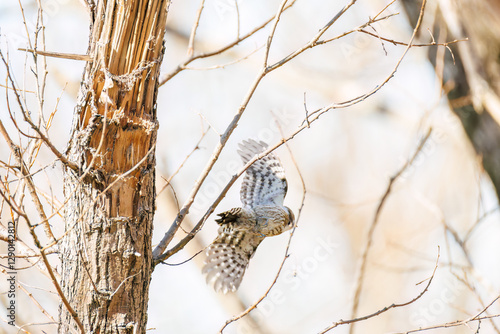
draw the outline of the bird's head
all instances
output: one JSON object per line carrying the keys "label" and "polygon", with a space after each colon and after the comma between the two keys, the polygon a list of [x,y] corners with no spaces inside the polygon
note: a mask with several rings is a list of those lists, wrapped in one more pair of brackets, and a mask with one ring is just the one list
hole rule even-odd
{"label": "bird's head", "polygon": [[295,217],[292,210],[288,207],[285,206],[285,210],[287,211],[286,223],[289,228],[292,228],[294,226],[295,222]]}

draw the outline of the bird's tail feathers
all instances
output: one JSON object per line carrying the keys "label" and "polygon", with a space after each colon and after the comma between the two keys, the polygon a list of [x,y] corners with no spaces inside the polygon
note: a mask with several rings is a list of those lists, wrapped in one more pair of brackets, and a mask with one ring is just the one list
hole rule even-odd
{"label": "bird's tail feathers", "polygon": [[263,238],[256,234],[237,231],[222,232],[207,249],[206,253],[207,255],[202,273],[207,275],[206,280],[209,285],[213,283],[214,291],[219,292],[226,293],[230,291],[236,291],[239,287],[250,260]]}
{"label": "bird's tail feathers", "polygon": [[210,245],[207,251],[207,258],[202,273],[206,275],[206,282],[213,285],[215,291],[224,293],[236,291],[240,285],[250,258],[244,254],[238,253],[232,245],[224,243],[217,243],[215,242]]}

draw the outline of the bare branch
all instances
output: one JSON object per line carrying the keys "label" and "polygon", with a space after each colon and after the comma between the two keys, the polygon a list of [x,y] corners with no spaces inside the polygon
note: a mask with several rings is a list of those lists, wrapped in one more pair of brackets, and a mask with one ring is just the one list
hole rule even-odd
{"label": "bare branch", "polygon": [[[40,262],[39,259],[41,256],[41,254],[36,252],[18,237],[15,241],[15,245],[17,252],[21,255],[17,255],[16,258],[22,258],[24,259],[33,266],[36,265],[42,274],[50,278],[47,267],[46,267],[44,262]],[[7,242],[9,242],[8,234],[8,230],[4,225],[0,223],[0,240]],[[45,254],[49,255],[57,253],[57,247],[53,247],[45,250]],[[52,269],[57,280],[59,280],[60,276],[58,272],[54,269]]]}
{"label": "bare branch", "polygon": [[[23,285],[16,281],[16,284],[28,297],[48,319],[55,324],[58,322],[45,310],[45,309],[35,298],[32,293],[29,292]],[[1,268],[0,269],[1,272],[7,275],[7,271],[5,269]]]}
{"label": "bare branch", "polygon": [[278,24],[282,14],[284,10],[284,8],[288,0],[283,0],[275,16],[273,25],[270,33],[267,40],[266,49],[263,66],[265,68],[269,67],[268,66],[268,62],[269,54],[274,35]]}
{"label": "bare branch", "polygon": [[[369,229],[365,246],[363,250],[359,268],[357,282],[353,300],[352,313],[351,312],[352,318],[356,317],[365,278],[365,273],[368,256],[373,240],[374,233],[379,221],[380,214],[388,197],[390,194],[393,184],[404,171],[410,166],[421,151],[432,133],[432,128],[430,128],[424,138],[420,142],[417,148],[412,156],[405,164],[395,175],[391,177],[388,185],[377,207],[374,217]],[[349,331],[353,332],[353,325]]]}
{"label": "bare branch", "polygon": [[192,57],[192,56],[194,52],[194,46],[195,38],[199,24],[200,19],[204,8],[205,0],[201,0],[199,8],[197,12],[195,22],[193,25],[188,44],[187,55],[188,58]]}
{"label": "bare branch", "polygon": [[92,61],[92,56],[79,54],[65,53],[56,52],[44,51],[33,49],[18,48],[19,51],[29,52],[32,53],[48,57],[50,57],[66,59],[82,61]]}
{"label": "bare branch", "polygon": [[240,29],[241,25],[240,20],[240,14],[239,9],[238,0],[234,0],[235,7],[236,11],[237,23],[237,38],[241,37],[240,36]]}
{"label": "bare branch", "polygon": [[172,180],[178,173],[182,168],[187,161],[192,155],[195,151],[199,150],[200,146],[199,146],[205,137],[211,127],[209,126],[207,129],[202,131],[202,134],[200,138],[192,150],[187,155],[173,174],[172,174],[165,180],[166,184],[158,191],[157,196],[159,196],[170,184]]}
{"label": "bare branch", "polygon": [[[321,29],[319,31],[307,44],[288,55],[272,65],[266,67],[266,71],[270,72],[277,68],[282,66],[301,54],[305,51],[318,45],[318,41],[331,26],[347,11],[350,7],[354,5],[357,0],[352,0],[341,10]],[[324,42],[320,44],[327,43]]]}
{"label": "bare branch", "polygon": [[239,58],[229,62],[222,64],[215,65],[207,67],[199,67],[201,68],[195,67],[189,67],[187,66],[183,69],[190,70],[211,70],[224,68],[241,62],[247,59],[251,56],[256,53],[263,48],[263,44],[262,46],[257,47],[252,51],[245,55]]}
{"label": "bare branch", "polygon": [[[399,304],[394,303],[388,306],[387,306],[380,310],[365,316],[354,318],[350,320],[340,320],[334,323],[323,330],[319,334],[323,334],[341,325],[352,324],[365,320],[375,317],[390,310],[391,309],[403,307],[409,305],[413,303],[422,297],[428,290],[431,284],[437,269],[440,256],[440,251],[438,247],[438,253],[435,265],[433,272],[431,276],[428,280],[428,282],[424,289],[421,291],[419,295],[407,302]],[[419,284],[423,282],[417,283]]]}
{"label": "bare branch", "polygon": [[[448,42],[440,43],[433,41],[430,43],[420,43],[412,44],[412,47],[421,47],[440,46],[449,47],[449,45],[470,40],[467,38],[463,39],[456,39]],[[381,40],[389,42],[395,45],[409,46],[408,45],[408,43],[406,43],[387,38],[385,38],[379,35],[370,32],[360,28],[359,32],[375,37]]]}
{"label": "bare branch", "polygon": [[484,313],[497,301],[500,299],[500,296],[497,296],[492,302],[485,307],[478,313],[474,316],[463,320],[459,320],[442,324],[425,327],[404,332],[396,333],[394,334],[407,334],[420,332],[432,330],[442,328],[450,328],[454,327],[465,326],[470,323],[477,321],[479,322],[486,319],[492,320],[494,318],[500,318],[500,314],[481,316]]}
{"label": "bare branch", "polygon": [[[161,86],[171,79],[179,73],[187,68],[190,63],[198,59],[208,58],[217,55],[221,54],[239,44],[267,26],[271,22],[276,18],[274,16],[269,19],[246,34],[238,38],[234,41],[230,43],[223,47],[211,52],[203,53],[199,54],[195,56],[194,55],[188,58],[174,69],[174,70],[167,74],[162,75],[159,81],[159,86]],[[284,8],[284,12],[292,6],[293,6],[296,0],[292,0],[290,4]]]}

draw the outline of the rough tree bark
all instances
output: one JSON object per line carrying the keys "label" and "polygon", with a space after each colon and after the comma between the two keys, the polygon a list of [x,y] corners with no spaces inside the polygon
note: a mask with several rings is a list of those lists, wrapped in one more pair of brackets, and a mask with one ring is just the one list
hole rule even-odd
{"label": "rough tree bark", "polygon": [[[460,119],[465,131],[477,154],[482,160],[483,167],[490,177],[495,188],[498,197],[500,200],[500,33],[500,3],[495,0],[472,1],[468,0],[438,0],[434,18],[433,35],[438,39],[446,39],[450,40],[468,37],[468,41],[450,45],[454,57],[446,51],[442,72],[450,107]],[[419,2],[404,0],[403,5],[411,22],[415,21],[418,16]],[[441,65],[436,60],[437,48],[429,48],[429,60],[433,63],[439,75]]]}
{"label": "rough tree bark", "polygon": [[164,50],[163,41],[169,0],[101,0],[97,1],[87,0],[91,13],[91,30],[88,53],[92,58],[86,66],[74,115],[70,141],[66,151],[67,157],[81,168],[79,174],[69,169],[65,170],[64,189],[66,203],[65,220],[66,235],[61,243],[62,281],[63,291],[74,311],[73,315],[65,305],[61,304],[59,333],[80,332],[75,315],[82,324],[86,333],[144,333],[147,321],[148,290],[152,271],[152,221],[155,208],[155,149],[157,128],[156,103],[159,70]]}

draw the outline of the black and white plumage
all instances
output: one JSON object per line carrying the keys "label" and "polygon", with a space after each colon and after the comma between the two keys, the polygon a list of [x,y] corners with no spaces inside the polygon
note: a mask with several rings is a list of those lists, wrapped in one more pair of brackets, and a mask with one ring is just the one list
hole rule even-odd
{"label": "black and white plumage", "polygon": [[[236,291],[241,283],[243,276],[251,258],[259,245],[265,237],[278,235],[292,228],[294,223],[294,214],[288,207],[282,206],[287,190],[287,183],[283,166],[275,154],[271,153],[253,163],[247,170],[241,187],[240,196],[243,206],[220,213],[216,221],[220,226],[217,237],[207,249],[207,258],[202,272],[206,275],[207,283],[213,283],[214,289],[218,292]],[[256,156],[265,151],[268,146],[265,142],[250,139],[240,143],[238,152],[245,164]]]}
{"label": "black and white plumage", "polygon": [[[271,153],[266,156],[258,160],[247,169],[242,185],[240,196],[243,205],[251,207],[266,205],[277,206],[283,206],[283,202],[287,191],[287,183],[284,169],[276,155]],[[244,164],[248,163],[256,155],[261,153],[267,148],[267,144],[263,142],[257,142],[253,140],[244,141],[240,146],[239,154],[242,158]]]}

